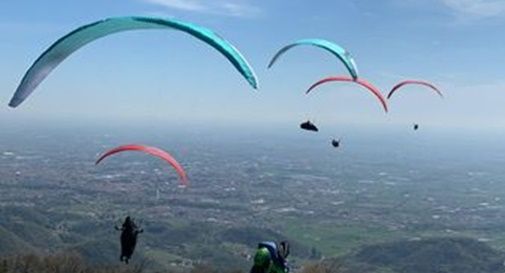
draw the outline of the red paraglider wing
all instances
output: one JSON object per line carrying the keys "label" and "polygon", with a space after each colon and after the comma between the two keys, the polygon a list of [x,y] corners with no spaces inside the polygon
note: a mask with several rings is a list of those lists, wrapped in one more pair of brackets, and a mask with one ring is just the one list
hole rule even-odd
{"label": "red paraglider wing", "polygon": [[130,144],[132,145],[123,145],[109,150],[100,156],[94,164],[99,164],[102,160],[114,154],[126,151],[141,151],[154,156],[161,158],[167,162],[175,169],[184,185],[188,185],[188,179],[186,174],[184,170],[180,164],[167,152],[155,147],[151,147],[142,145]]}
{"label": "red paraglider wing", "polygon": [[341,82],[353,82],[358,84],[364,87],[373,93],[379,100],[382,105],[382,106],[387,114],[388,110],[387,104],[385,99],[379,90],[374,86],[365,80],[361,78],[355,80],[350,77],[340,76],[335,76],[333,77],[328,77],[321,80],[313,84],[306,92],[306,94],[310,93],[312,90],[318,86],[328,82],[338,81]]}
{"label": "red paraglider wing", "polygon": [[440,95],[443,99],[443,95],[442,93],[437,87],[430,83],[425,81],[415,80],[405,80],[395,85],[392,89],[387,96],[387,99],[390,99],[393,94],[394,93],[400,88],[405,85],[409,84],[413,84],[422,85],[430,88]]}

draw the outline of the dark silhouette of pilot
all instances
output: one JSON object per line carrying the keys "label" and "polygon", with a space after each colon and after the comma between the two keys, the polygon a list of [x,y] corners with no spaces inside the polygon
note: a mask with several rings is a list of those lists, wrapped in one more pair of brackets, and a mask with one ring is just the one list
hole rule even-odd
{"label": "dark silhouette of pilot", "polygon": [[127,265],[134,251],[137,242],[137,238],[138,234],[142,233],[143,229],[138,228],[132,219],[128,216],[127,216],[121,228],[115,227],[116,229],[121,231],[120,241],[121,243],[121,250],[120,261],[124,261]]}

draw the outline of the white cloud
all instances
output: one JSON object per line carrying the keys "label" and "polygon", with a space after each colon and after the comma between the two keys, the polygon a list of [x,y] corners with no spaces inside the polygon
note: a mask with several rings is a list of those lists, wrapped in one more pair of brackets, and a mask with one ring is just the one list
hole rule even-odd
{"label": "white cloud", "polygon": [[442,3],[456,13],[456,15],[462,17],[469,16],[475,19],[491,18],[496,17],[505,16],[505,0],[441,0]]}
{"label": "white cloud", "polygon": [[213,1],[203,0],[140,0],[144,2],[161,6],[170,9],[175,9],[196,12],[228,16],[237,17],[245,17],[249,18],[257,16],[261,11],[259,8],[248,3],[244,0],[211,0]]}
{"label": "white cloud", "polygon": [[191,0],[144,0],[144,2],[164,6],[170,8],[191,11],[204,11],[207,9],[205,5],[203,5],[197,1]]}

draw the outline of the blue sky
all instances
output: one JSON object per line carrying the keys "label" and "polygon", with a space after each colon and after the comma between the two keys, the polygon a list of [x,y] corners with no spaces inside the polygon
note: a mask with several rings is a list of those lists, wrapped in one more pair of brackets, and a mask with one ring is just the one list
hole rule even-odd
{"label": "blue sky", "polygon": [[[0,121],[79,120],[102,121],[151,121],[173,123],[192,121],[247,124],[274,123],[292,124],[308,118],[327,124],[379,125],[403,124],[415,121],[434,126],[505,129],[505,78],[505,38],[502,34],[505,24],[505,0],[368,0],[338,1],[264,0],[260,1],[240,0],[97,0],[75,1],[60,0],[42,1],[13,1],[7,0],[0,3],[0,106]],[[117,34],[87,45],[60,65],[39,87],[25,103],[16,109],[8,109],[7,104],[26,69],[52,42],[77,27],[103,18],[124,15],[146,15],[172,17],[202,25],[214,30],[237,47],[255,68],[260,84],[259,90],[254,92],[227,61],[210,47],[186,35],[172,31],[141,31]],[[355,57],[361,76],[373,83],[385,93],[398,81],[409,78],[429,80],[441,88],[447,97],[443,101],[428,90],[416,87],[405,90],[390,102],[390,114],[384,115],[374,98],[358,87],[347,84],[330,84],[320,88],[317,94],[307,97],[302,92],[311,84],[324,76],[346,74],[344,67],[333,56],[314,48],[302,47],[291,50],[269,71],[265,68],[272,55],[283,45],[301,38],[324,38],[334,41],[349,50]]]}

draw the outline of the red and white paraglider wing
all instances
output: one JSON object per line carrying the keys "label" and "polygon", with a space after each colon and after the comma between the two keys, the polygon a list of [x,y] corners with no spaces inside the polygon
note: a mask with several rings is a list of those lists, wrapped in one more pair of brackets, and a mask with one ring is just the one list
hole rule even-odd
{"label": "red and white paraglider wing", "polygon": [[354,79],[350,77],[340,76],[336,76],[332,77],[328,77],[318,81],[311,86],[309,88],[306,92],[306,94],[310,93],[312,90],[321,85],[330,82],[351,82],[356,83],[364,87],[369,91],[378,99],[386,113],[388,112],[388,108],[387,103],[385,99],[379,90],[379,89],[374,86],[365,80],[361,78],[354,80]]}
{"label": "red and white paraglider wing", "polygon": [[107,151],[98,158],[95,164],[99,164],[101,161],[110,156],[121,152],[130,151],[140,151],[157,157],[162,159],[171,165],[175,169],[179,176],[181,180],[183,185],[188,185],[188,179],[186,174],[182,166],[167,152],[155,147],[146,146],[142,145],[132,144],[130,145],[124,145],[111,149]]}

